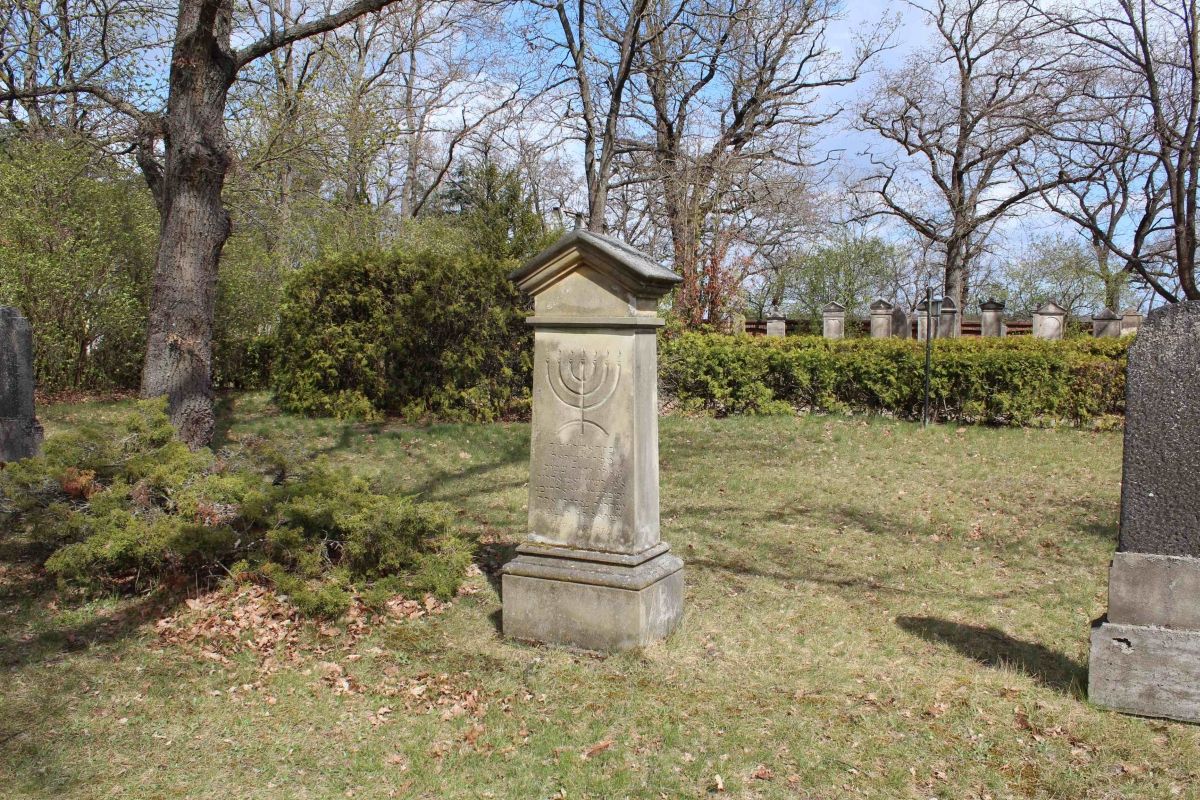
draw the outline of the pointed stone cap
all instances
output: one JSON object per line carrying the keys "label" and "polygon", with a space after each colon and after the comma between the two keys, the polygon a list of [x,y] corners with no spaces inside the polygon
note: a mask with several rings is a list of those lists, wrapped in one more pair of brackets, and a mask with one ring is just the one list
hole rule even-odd
{"label": "pointed stone cap", "polygon": [[1035,312],[1036,314],[1047,315],[1067,315],[1067,310],[1055,302],[1053,301],[1048,301],[1038,308]]}
{"label": "pointed stone cap", "polygon": [[1112,310],[1106,307],[1099,313],[1093,316],[1093,320],[1117,320],[1121,318]]}
{"label": "pointed stone cap", "polygon": [[535,296],[585,265],[600,275],[639,297],[660,297],[683,280],[680,276],[651,260],[646,254],[618,240],[581,229],[577,229],[567,233],[551,246],[535,256],[509,276],[524,291]]}
{"label": "pointed stone cap", "polygon": [[822,313],[825,314],[829,314],[844,313],[846,309],[844,306],[835,301],[823,306]]}
{"label": "pointed stone cap", "polygon": [[980,302],[979,307],[981,311],[1003,311],[1007,305],[1003,302],[990,297],[987,301]]}
{"label": "pointed stone cap", "polygon": [[879,298],[869,306],[871,311],[889,312],[893,309],[893,304],[881,298]]}
{"label": "pointed stone cap", "polygon": [[[928,300],[922,299],[915,308],[916,311],[924,311],[928,308],[929,302]],[[933,304],[935,307],[940,306],[943,301],[942,298],[933,298]]]}

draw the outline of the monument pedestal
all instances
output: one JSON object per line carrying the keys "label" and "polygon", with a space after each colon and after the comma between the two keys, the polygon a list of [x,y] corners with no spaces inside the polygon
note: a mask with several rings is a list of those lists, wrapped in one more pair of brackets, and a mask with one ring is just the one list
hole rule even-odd
{"label": "monument pedestal", "polygon": [[505,635],[522,640],[558,644],[602,652],[618,651],[647,645],[668,636],[677,625],[683,609],[683,562],[662,543],[640,554],[632,555],[525,544],[518,547],[518,556],[503,568],[502,585]]}
{"label": "monument pedestal", "polygon": [[1089,699],[1095,704],[1128,713],[1200,723],[1200,558],[1125,552],[1115,553],[1110,573],[1109,613],[1092,626],[1089,664]]}

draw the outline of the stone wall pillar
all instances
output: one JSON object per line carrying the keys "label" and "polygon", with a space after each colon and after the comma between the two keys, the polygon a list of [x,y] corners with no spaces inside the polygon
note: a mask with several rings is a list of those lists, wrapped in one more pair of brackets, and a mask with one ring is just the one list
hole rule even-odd
{"label": "stone wall pillar", "polygon": [[1032,328],[1032,335],[1037,338],[1059,340],[1063,338],[1067,311],[1056,303],[1051,301],[1044,304],[1033,313]]}
{"label": "stone wall pillar", "polygon": [[917,306],[914,312],[917,319],[917,339],[922,342],[926,341],[928,327],[928,338],[933,339],[938,338],[939,332],[940,310],[940,300],[934,300],[931,309],[927,300],[922,300]]}
{"label": "stone wall pillar", "polygon": [[1126,309],[1121,316],[1121,335],[1131,335],[1137,332],[1141,325],[1144,316],[1136,309]]}
{"label": "stone wall pillar", "polygon": [[40,452],[43,435],[42,428],[35,415],[34,397],[35,385],[32,328],[17,308],[0,307],[0,462],[14,461],[33,456]]}
{"label": "stone wall pillar", "polygon": [[1122,322],[1121,318],[1112,310],[1108,308],[1104,308],[1101,312],[1092,317],[1093,336],[1097,338],[1115,338],[1121,336]]}
{"label": "stone wall pillar", "polygon": [[896,306],[891,313],[891,324],[892,336],[906,340],[911,338],[911,328],[909,318],[902,307]]}
{"label": "stone wall pillar", "polygon": [[836,302],[831,302],[822,309],[823,337],[829,339],[843,339],[845,334],[845,307]]}
{"label": "stone wall pillar", "polygon": [[980,303],[981,318],[980,333],[981,337],[1003,337],[1006,332],[1004,318],[1005,303],[990,297],[988,300]]}
{"label": "stone wall pillar", "polygon": [[1200,723],[1200,524],[1200,380],[1200,301],[1184,301],[1151,311],[1128,355],[1119,543],[1110,568],[1108,614],[1092,625],[1088,698],[1094,704],[1134,714]]}
{"label": "stone wall pillar", "polygon": [[660,538],[656,342],[658,300],[681,279],[623,242],[576,229],[514,273],[512,278],[534,298],[534,372],[528,527],[516,558],[503,568],[503,630],[507,637],[607,652],[643,646],[672,632],[682,614],[683,563]]}
{"label": "stone wall pillar", "polygon": [[961,333],[961,316],[955,303],[951,298],[947,297],[942,299],[939,313],[940,318],[938,332],[939,338],[958,338]]}
{"label": "stone wall pillar", "polygon": [[870,307],[870,338],[887,338],[893,335],[892,317],[893,305],[882,299],[877,299]]}

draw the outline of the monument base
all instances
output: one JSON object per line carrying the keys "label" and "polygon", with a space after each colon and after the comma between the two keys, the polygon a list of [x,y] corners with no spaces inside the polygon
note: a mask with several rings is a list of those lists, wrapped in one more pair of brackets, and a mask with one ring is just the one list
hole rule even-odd
{"label": "monument base", "polygon": [[1146,625],[1115,624],[1102,618],[1092,628],[1089,667],[1089,700],[1096,705],[1131,714],[1200,723],[1200,631],[1176,630]]}
{"label": "monument base", "polygon": [[40,452],[44,436],[42,427],[36,418],[0,418],[0,462],[15,461],[35,456]]}
{"label": "monument base", "polygon": [[565,645],[600,652],[612,652],[640,647],[665,638],[677,626],[683,607],[683,563],[664,542],[640,554],[627,555],[526,543],[518,547],[518,556],[503,567],[502,583],[504,636],[519,640]]}

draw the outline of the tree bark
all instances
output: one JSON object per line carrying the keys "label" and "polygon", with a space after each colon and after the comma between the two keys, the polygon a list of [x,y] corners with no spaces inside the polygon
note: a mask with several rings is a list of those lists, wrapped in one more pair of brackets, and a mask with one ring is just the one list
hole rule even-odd
{"label": "tree bark", "polygon": [[149,312],[147,348],[140,393],[145,397],[166,396],[170,416],[181,440],[194,448],[210,443],[215,427],[211,373],[213,325],[217,268],[221,250],[230,233],[230,218],[222,203],[222,189],[230,161],[224,126],[225,101],[236,73],[237,58],[230,46],[232,0],[181,0],[169,79],[169,93],[164,125],[165,165],[162,176],[161,238],[153,278]]}

